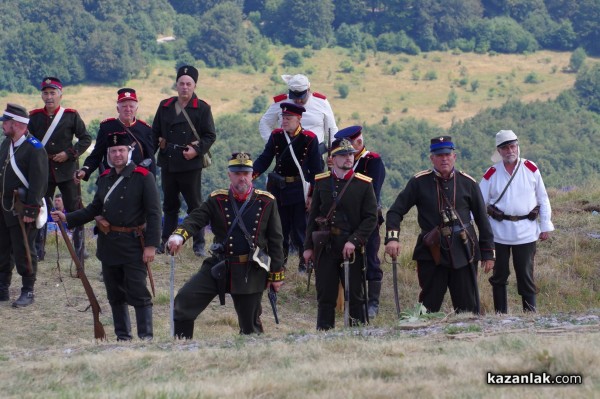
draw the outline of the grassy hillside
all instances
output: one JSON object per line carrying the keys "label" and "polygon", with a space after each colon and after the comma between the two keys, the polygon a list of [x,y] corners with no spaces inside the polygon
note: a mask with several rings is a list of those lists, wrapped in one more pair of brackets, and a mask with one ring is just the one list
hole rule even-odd
{"label": "grassy hillside", "polygon": [[[461,120],[474,115],[483,108],[498,106],[510,98],[520,98],[526,101],[553,98],[573,85],[576,75],[560,72],[569,65],[570,54],[544,51],[526,55],[481,55],[470,53],[458,54],[435,52],[415,56],[368,53],[364,60],[344,49],[338,48],[309,51],[310,57],[304,57],[304,66],[284,68],[280,64],[283,55],[290,48],[274,48],[272,52],[273,66],[263,73],[251,72],[244,68],[231,70],[201,69],[197,93],[211,104],[214,115],[245,113],[252,107],[253,99],[260,95],[271,97],[288,89],[279,77],[283,74],[304,73],[309,75],[313,90],[326,94],[331,101],[339,126],[343,127],[354,124],[379,122],[386,116],[390,123],[408,117],[423,118],[446,129],[454,120]],[[78,109],[85,122],[115,116],[116,87],[85,85],[64,88],[64,105]],[[157,62],[149,75],[126,83],[138,91],[141,102],[139,115],[143,120],[153,117],[160,99],[173,95],[174,67],[171,63]],[[4,99],[8,102],[21,103],[30,109],[42,105],[38,94],[26,95],[10,93]],[[438,112],[439,107],[446,102],[453,87],[458,97],[456,108],[448,112]],[[341,99],[336,88],[341,84],[347,85],[349,90],[347,98]],[[339,65],[345,61],[354,69],[346,74]],[[537,83],[523,83],[531,75]],[[475,92],[471,89],[476,80],[478,87]]]}
{"label": "grassy hillside", "polygon": [[[314,283],[306,292],[306,275],[298,275],[292,266],[278,300],[281,324],[275,325],[267,300],[263,299],[263,322],[266,332],[263,336],[239,337],[237,321],[230,297],[223,308],[215,300],[197,320],[194,341],[174,342],[169,338],[169,257],[159,256],[153,266],[157,292],[154,309],[154,342],[116,343],[104,287],[97,279],[100,264],[94,259],[88,259],[86,269],[103,310],[101,318],[110,341],[94,343],[91,312],[83,312],[88,303],[79,281],[68,277],[69,261],[65,246],[59,242],[60,258],[56,256],[55,237],[48,237],[46,261],[40,263],[35,304],[25,309],[12,309],[9,303],[0,302],[0,363],[2,367],[1,396],[5,398],[149,398],[260,398],[337,398],[343,396],[387,398],[408,397],[442,398],[465,397],[556,397],[556,386],[520,386],[500,387],[486,385],[486,372],[505,373],[547,372],[553,374],[581,374],[584,378],[583,385],[560,387],[560,397],[576,398],[600,396],[600,333],[600,268],[600,216],[593,211],[600,212],[600,181],[570,192],[550,191],[556,229],[550,240],[538,245],[535,278],[540,290],[537,315],[523,315],[513,273],[509,281],[509,316],[494,316],[491,292],[486,276],[479,276],[483,317],[451,314],[447,297],[443,309],[447,317],[410,323],[399,322],[395,314],[390,264],[386,264],[380,316],[367,328],[344,329],[340,314],[336,331],[315,333],[316,303]],[[416,305],[418,290],[414,263],[410,259],[418,227],[413,213],[407,219],[401,238],[403,251],[399,269],[401,307],[406,311]],[[188,244],[176,261],[176,289],[199,268],[199,262]],[[12,298],[18,295],[19,284],[13,275]],[[90,253],[94,253],[94,240],[89,238]]]}

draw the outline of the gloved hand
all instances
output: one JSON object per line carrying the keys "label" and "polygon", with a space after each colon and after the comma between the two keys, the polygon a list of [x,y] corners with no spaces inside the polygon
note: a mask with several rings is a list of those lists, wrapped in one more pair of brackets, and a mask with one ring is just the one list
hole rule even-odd
{"label": "gloved hand", "polygon": [[182,246],[184,241],[182,236],[181,236],[177,234],[172,234],[169,238],[167,242],[167,247],[171,255],[174,255],[178,253]]}

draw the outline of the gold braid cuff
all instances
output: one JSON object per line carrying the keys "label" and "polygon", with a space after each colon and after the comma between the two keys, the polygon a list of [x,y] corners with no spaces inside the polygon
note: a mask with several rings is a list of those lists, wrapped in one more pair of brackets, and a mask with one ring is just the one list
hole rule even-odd
{"label": "gold braid cuff", "polygon": [[386,233],[386,239],[389,240],[394,240],[399,241],[399,230],[388,230]]}
{"label": "gold braid cuff", "polygon": [[284,271],[282,270],[278,272],[269,272],[268,277],[268,281],[271,282],[279,282],[284,280],[285,278]]}
{"label": "gold braid cuff", "polygon": [[184,238],[184,243],[190,236],[190,235],[187,231],[182,228],[178,228],[172,233],[175,234],[179,235]]}

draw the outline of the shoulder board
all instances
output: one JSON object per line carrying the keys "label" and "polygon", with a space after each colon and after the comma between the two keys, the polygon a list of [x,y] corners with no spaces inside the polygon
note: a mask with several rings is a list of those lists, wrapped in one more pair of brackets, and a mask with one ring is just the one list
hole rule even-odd
{"label": "shoulder board", "polygon": [[524,164],[530,171],[535,172],[539,169],[538,168],[532,161],[526,160],[524,163]]}
{"label": "shoulder board", "polygon": [[273,99],[274,102],[277,103],[287,99],[288,98],[288,94],[279,94],[281,95],[274,96]]}
{"label": "shoulder board", "polygon": [[178,97],[171,97],[171,98],[164,100],[163,101],[162,107],[163,105],[163,107],[167,107],[171,105],[170,104]]}
{"label": "shoulder board", "polygon": [[31,136],[27,138],[27,140],[28,142],[33,145],[34,148],[42,148],[44,147],[40,141],[36,138],[33,136]]}
{"label": "shoulder board", "polygon": [[483,177],[485,180],[489,180],[490,178],[496,171],[495,167],[491,166],[486,172]]}
{"label": "shoulder board", "polygon": [[192,107],[194,108],[198,108],[198,100],[200,100],[196,97],[197,98],[193,98],[192,103]]}
{"label": "shoulder board", "polygon": [[100,173],[100,177],[101,177],[105,176],[109,174],[111,169],[106,169],[101,175]]}
{"label": "shoulder board", "polygon": [[364,157],[367,158],[381,158],[381,156],[377,153],[375,152],[371,152],[371,151]]}
{"label": "shoulder board", "polygon": [[35,109],[29,112],[29,114],[30,116],[38,113],[43,113],[44,111],[44,109],[42,108],[37,108],[39,109]]}
{"label": "shoulder board", "polygon": [[272,132],[272,134],[279,134],[283,132],[284,132],[284,130],[280,128],[276,128],[278,129],[274,129]]}
{"label": "shoulder board", "polygon": [[209,195],[212,197],[219,195],[228,195],[228,190],[224,189],[219,189],[214,191]]}
{"label": "shoulder board", "polygon": [[112,121],[114,121],[117,119],[113,117],[110,118],[105,119],[99,123],[102,123],[100,124]]}
{"label": "shoulder board", "polygon": [[149,173],[150,172],[146,169],[140,166],[136,166],[136,168],[132,171],[135,173],[139,173],[143,175],[143,176],[147,176]]}
{"label": "shoulder board", "polygon": [[462,171],[459,171],[460,174],[468,178],[474,182],[477,183],[477,181],[472,177],[466,173]]}
{"label": "shoulder board", "polygon": [[70,108],[66,108],[65,107],[64,112],[75,113],[76,113],[78,112],[74,109]]}
{"label": "shoulder board", "polygon": [[270,192],[261,190],[255,189],[255,192],[259,195],[263,195],[268,197],[273,200],[275,199],[274,195],[271,193]]}
{"label": "shoulder board", "polygon": [[302,129],[301,133],[307,136],[312,138],[316,138],[316,135],[311,131]]}
{"label": "shoulder board", "polygon": [[421,171],[414,175],[414,178],[418,178],[429,174],[433,173],[433,170],[429,169]]}
{"label": "shoulder board", "polygon": [[146,121],[139,119],[137,119],[137,123],[138,122],[146,126],[151,127]]}
{"label": "shoulder board", "polygon": [[313,92],[312,94],[316,97],[321,99],[325,100],[328,98],[325,95],[317,92]]}
{"label": "shoulder board", "polygon": [[331,173],[330,171],[328,171],[315,175],[315,181],[318,180],[328,177],[332,174]]}
{"label": "shoulder board", "polygon": [[360,180],[370,183],[372,182],[372,178],[369,177],[360,173],[355,173],[355,177]]}

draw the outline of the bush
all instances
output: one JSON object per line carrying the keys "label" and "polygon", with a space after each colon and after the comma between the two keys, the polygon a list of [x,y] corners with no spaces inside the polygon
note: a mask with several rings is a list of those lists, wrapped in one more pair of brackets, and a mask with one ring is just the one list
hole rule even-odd
{"label": "bush", "polygon": [[344,60],[339,64],[340,70],[344,73],[351,73],[354,71],[354,67],[350,61],[348,60]]}
{"label": "bush", "polygon": [[293,50],[288,52],[283,56],[283,66],[286,67],[299,67],[303,65],[303,59],[301,55],[297,51]]}
{"label": "bush", "polygon": [[268,106],[269,100],[266,96],[262,95],[255,97],[253,101],[253,104],[249,111],[251,113],[256,113],[256,114],[264,112],[264,111]]}
{"label": "bush", "polygon": [[347,98],[347,97],[349,93],[349,89],[348,85],[344,84],[339,84],[335,86],[341,98],[343,99]]}
{"label": "bush", "polygon": [[531,72],[525,77],[524,82],[524,83],[531,84],[536,84],[541,83],[541,79],[537,73],[535,72]]}
{"label": "bush", "polygon": [[424,75],[423,79],[428,81],[437,80],[438,76],[437,77],[437,72],[433,70],[430,71],[429,71]]}
{"label": "bush", "polygon": [[583,48],[579,47],[574,51],[573,52],[570,58],[570,60],[569,69],[573,72],[578,72],[583,65],[585,61],[587,56],[585,51]]}

